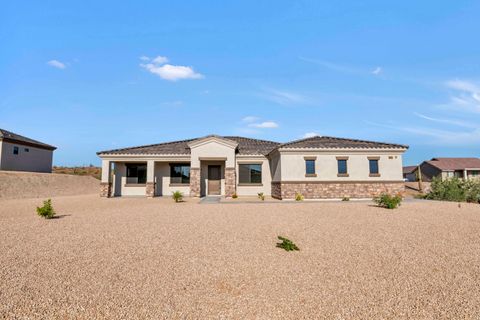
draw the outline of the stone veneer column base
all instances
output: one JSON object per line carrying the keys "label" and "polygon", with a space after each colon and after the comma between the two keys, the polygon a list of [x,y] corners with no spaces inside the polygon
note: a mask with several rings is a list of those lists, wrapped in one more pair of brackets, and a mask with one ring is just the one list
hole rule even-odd
{"label": "stone veneer column base", "polygon": [[235,168],[225,168],[225,196],[228,197],[232,197],[236,192],[236,175]]}
{"label": "stone veneer column base", "polygon": [[200,168],[190,168],[190,196],[196,197],[200,197],[201,185],[201,181]]}
{"label": "stone veneer column base", "polygon": [[112,185],[112,183],[108,182],[101,182],[100,185],[100,197],[111,197]]}
{"label": "stone veneer column base", "polygon": [[372,198],[383,193],[395,194],[404,193],[404,182],[384,182],[378,181],[376,182],[297,182],[272,182],[272,197],[278,199],[295,199],[295,195],[297,192],[302,194],[307,199],[331,199],[348,197],[351,198]]}
{"label": "stone veneer column base", "polygon": [[147,182],[146,185],[146,196],[149,197],[154,197],[155,193],[155,183],[153,182]]}

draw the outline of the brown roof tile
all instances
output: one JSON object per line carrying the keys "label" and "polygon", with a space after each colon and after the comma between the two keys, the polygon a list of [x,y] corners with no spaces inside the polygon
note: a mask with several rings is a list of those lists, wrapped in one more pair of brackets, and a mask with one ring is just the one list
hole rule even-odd
{"label": "brown roof tile", "polygon": [[475,169],[480,169],[480,158],[432,158],[431,160],[426,162],[437,168],[441,170],[454,170]]}
{"label": "brown roof tile", "polygon": [[0,140],[5,140],[3,141],[27,145],[43,149],[51,150],[55,150],[57,148],[56,147],[41,142],[36,140],[34,140],[18,134],[2,129],[0,129]]}
{"label": "brown roof tile", "polygon": [[278,148],[293,148],[297,149],[322,148],[342,148],[355,149],[359,148],[361,149],[365,148],[382,149],[406,149],[409,147],[405,145],[387,143],[370,141],[362,140],[341,138],[325,136],[316,136],[312,137],[298,140],[282,144]]}

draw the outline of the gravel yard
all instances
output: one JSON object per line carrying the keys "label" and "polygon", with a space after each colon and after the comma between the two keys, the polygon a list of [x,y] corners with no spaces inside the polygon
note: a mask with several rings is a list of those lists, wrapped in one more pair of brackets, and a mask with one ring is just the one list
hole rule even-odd
{"label": "gravel yard", "polygon": [[[207,319],[296,319],[301,318],[334,319],[480,319],[480,205],[422,201],[405,203],[397,210],[388,210],[375,207],[367,202],[200,204],[194,199],[177,205],[170,199],[121,198],[101,199],[96,194],[53,198],[53,204],[60,218],[46,221],[36,216],[35,206],[41,204],[40,199],[0,200],[0,319]],[[300,248],[300,252],[288,252],[275,247],[278,234],[292,239]]]}

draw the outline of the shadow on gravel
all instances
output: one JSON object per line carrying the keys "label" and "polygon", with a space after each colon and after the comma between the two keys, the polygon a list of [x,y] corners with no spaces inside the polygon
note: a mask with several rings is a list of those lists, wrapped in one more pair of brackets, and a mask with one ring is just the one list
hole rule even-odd
{"label": "shadow on gravel", "polygon": [[61,215],[57,215],[49,219],[61,219],[68,216],[71,216],[71,214],[65,214]]}

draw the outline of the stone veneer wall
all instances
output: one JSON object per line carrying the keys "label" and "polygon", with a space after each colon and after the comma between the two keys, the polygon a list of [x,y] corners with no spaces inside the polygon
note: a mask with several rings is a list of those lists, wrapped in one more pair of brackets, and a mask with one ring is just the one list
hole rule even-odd
{"label": "stone veneer wall", "polygon": [[155,183],[153,182],[147,182],[146,185],[146,196],[149,197],[154,197],[155,193]]}
{"label": "stone veneer wall", "polygon": [[225,196],[227,197],[231,197],[235,192],[236,194],[236,175],[235,168],[225,168]]}
{"label": "stone veneer wall", "polygon": [[379,182],[318,182],[314,183],[310,182],[272,182],[272,197],[279,199],[294,199],[296,192],[300,193],[307,199],[325,199],[349,197],[350,198],[372,198],[386,192],[391,194],[404,193],[404,182]]}
{"label": "stone veneer wall", "polygon": [[112,187],[112,183],[106,182],[101,182],[100,185],[100,197],[110,197],[111,195]]}
{"label": "stone veneer wall", "polygon": [[199,197],[200,197],[201,187],[201,177],[200,168],[190,168],[190,196]]}

